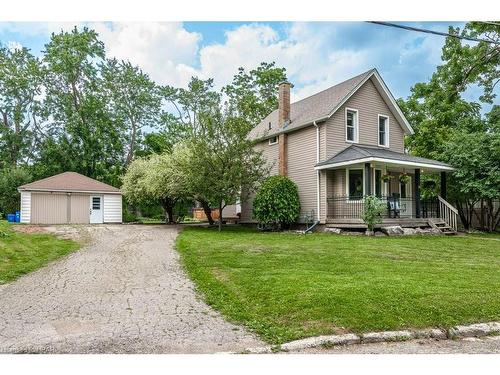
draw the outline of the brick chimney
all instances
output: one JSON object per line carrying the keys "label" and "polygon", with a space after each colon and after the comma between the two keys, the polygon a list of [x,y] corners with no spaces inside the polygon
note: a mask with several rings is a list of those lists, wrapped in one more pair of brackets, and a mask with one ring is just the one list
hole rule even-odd
{"label": "brick chimney", "polygon": [[[278,105],[279,121],[279,126],[280,132],[289,125],[290,121],[290,88],[291,86],[289,82],[285,81],[279,84],[279,101]],[[279,135],[279,174],[285,176],[287,175],[287,133],[283,133]]]}

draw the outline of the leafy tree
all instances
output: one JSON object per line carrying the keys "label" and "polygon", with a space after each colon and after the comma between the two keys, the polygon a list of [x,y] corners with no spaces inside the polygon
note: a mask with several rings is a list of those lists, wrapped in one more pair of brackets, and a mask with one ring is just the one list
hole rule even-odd
{"label": "leafy tree", "polygon": [[111,99],[111,103],[112,111],[118,122],[123,122],[127,129],[127,147],[125,164],[129,165],[133,158],[138,147],[138,139],[141,129],[147,126],[153,129],[158,126],[160,120],[161,106],[161,98],[159,90],[151,79],[137,67],[126,61],[119,62],[115,59],[110,59],[106,64],[102,65],[102,75],[107,94]]}
{"label": "leafy tree", "polygon": [[43,70],[39,60],[32,55],[27,48],[11,49],[1,47],[0,53],[0,167],[15,167],[21,162],[26,162],[32,154],[32,146],[37,128],[37,120],[39,109],[39,98],[42,88]]}
{"label": "leafy tree", "polygon": [[102,88],[103,84],[99,74],[99,66],[104,60],[104,47],[94,31],[84,28],[81,32],[76,28],[71,31],[52,35],[50,42],[45,46],[44,61],[47,69],[45,109],[47,113],[49,139],[44,139],[37,162],[51,165],[60,170],[73,170],[94,178],[111,183],[117,183],[122,172],[123,160],[124,129],[122,124],[115,123],[108,107],[109,99]]}
{"label": "leafy tree", "polygon": [[445,159],[456,168],[452,175],[451,185],[458,191],[454,192],[463,199],[456,199],[464,227],[469,229],[472,218],[472,207],[478,200],[482,199],[486,202],[487,210],[487,229],[492,232],[500,222],[500,208],[494,209],[493,200],[500,198],[500,132],[482,132],[478,133],[456,133],[452,139],[446,144]]}
{"label": "leafy tree", "polygon": [[236,203],[240,199],[244,200],[248,198],[248,194],[256,189],[257,185],[267,176],[268,170],[261,153],[253,150],[253,143],[246,138],[248,132],[247,123],[239,117],[234,118],[224,114],[220,113],[206,120],[204,127],[205,131],[202,137],[196,137],[191,139],[188,144],[191,150],[191,157],[188,171],[191,178],[199,180],[196,190],[198,196],[204,197],[207,201],[215,203],[219,210],[219,230],[222,230],[223,210],[227,205]]}
{"label": "leafy tree", "polygon": [[1,214],[12,213],[19,210],[20,202],[20,195],[17,190],[18,187],[31,181],[31,177],[28,171],[22,168],[9,168],[0,170],[0,218]]}
{"label": "leafy tree", "polygon": [[133,160],[129,166],[123,180],[122,190],[128,201],[134,204],[157,202],[161,205],[165,213],[166,222],[170,223],[174,223],[173,210],[175,205],[178,201],[186,196],[186,191],[182,176],[175,168],[171,154],[162,154],[160,155],[153,155],[148,158],[138,158]]}
{"label": "leafy tree", "polygon": [[171,154],[165,153],[160,155],[152,155],[148,161],[149,163],[144,183],[146,184],[148,193],[160,202],[165,212],[165,216],[168,223],[175,223],[173,212],[175,206],[178,201],[186,197],[187,191],[185,181],[185,176],[177,170]]}
{"label": "leafy tree", "polygon": [[253,215],[260,223],[273,226],[275,228],[280,229],[294,223],[298,220],[300,213],[300,203],[297,185],[291,180],[284,176],[271,176],[264,181],[257,192],[253,204]]}
{"label": "leafy tree", "polygon": [[[479,199],[492,199],[500,197],[499,187],[489,183],[496,180],[498,171],[492,168],[492,163],[497,156],[491,149],[495,144],[494,140],[499,131],[500,108],[495,104],[485,116],[481,115],[481,103],[493,103],[495,96],[495,87],[500,79],[500,72],[498,68],[500,61],[500,50],[497,45],[484,42],[474,43],[465,43],[459,39],[448,36],[442,51],[443,64],[437,67],[429,82],[416,84],[411,90],[411,95],[406,100],[399,100],[402,110],[413,125],[416,133],[406,139],[407,146],[412,154],[449,162],[458,169],[449,178],[448,196],[457,207],[464,226],[468,228],[471,222],[472,208]],[[450,28],[450,33],[473,37],[478,37],[496,42],[500,41],[500,26],[475,22],[470,22],[461,30],[457,28]],[[466,101],[464,93],[472,87],[482,90],[477,102]],[[490,210],[490,224],[495,220],[495,214]],[[479,140],[485,141],[484,145],[477,144]],[[486,174],[492,174],[488,179]]]}
{"label": "leafy tree", "polygon": [[229,104],[236,112],[238,116],[244,119],[252,126],[257,125],[261,120],[278,107],[278,99],[277,90],[278,84],[286,80],[286,69],[281,67],[276,67],[275,63],[262,62],[260,66],[247,72],[244,68],[240,67],[231,84],[224,87],[223,92],[227,95]]}

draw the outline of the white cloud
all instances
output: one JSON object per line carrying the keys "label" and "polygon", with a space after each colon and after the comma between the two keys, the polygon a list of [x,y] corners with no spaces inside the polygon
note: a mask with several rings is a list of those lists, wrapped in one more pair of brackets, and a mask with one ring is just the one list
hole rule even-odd
{"label": "white cloud", "polygon": [[[258,23],[246,24],[226,31],[223,42],[202,45],[202,35],[185,29],[182,23],[161,23],[157,22],[137,23],[111,23],[97,22],[85,24],[97,31],[100,38],[105,44],[108,57],[126,59],[139,66],[158,83],[185,87],[193,75],[202,78],[213,78],[217,89],[229,83],[239,67],[250,69],[257,67],[262,62],[275,61],[277,65],[286,67],[288,77],[295,86],[292,95],[292,100],[298,100],[376,66],[379,69],[396,96],[407,95],[411,84],[428,78],[440,60],[440,52],[444,39],[437,37],[373,26],[369,27],[360,23],[289,23],[280,31],[267,24]],[[27,35],[37,35],[73,29],[75,23],[0,23],[0,29]]]}
{"label": "white cloud", "polygon": [[126,59],[139,66],[158,83],[184,86],[196,72],[192,65],[197,59],[201,35],[184,29],[181,23],[167,23],[150,22],[146,23],[113,23],[112,25],[103,23],[93,23],[88,26],[97,31],[100,39],[105,43],[107,56],[122,59]]}

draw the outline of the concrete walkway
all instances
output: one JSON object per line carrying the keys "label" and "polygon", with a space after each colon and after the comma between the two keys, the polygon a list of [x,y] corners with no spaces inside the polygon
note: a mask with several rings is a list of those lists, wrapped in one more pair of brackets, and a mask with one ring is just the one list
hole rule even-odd
{"label": "concrete walkway", "polygon": [[247,347],[259,346],[264,344],[241,327],[229,323],[197,297],[192,282],[187,278],[180,265],[178,254],[172,249],[177,232],[176,227],[141,225],[101,225],[103,226],[56,227],[55,231],[90,239],[90,244],[79,251],[6,285],[0,286],[0,352],[115,353],[205,353],[225,351],[240,351]]}

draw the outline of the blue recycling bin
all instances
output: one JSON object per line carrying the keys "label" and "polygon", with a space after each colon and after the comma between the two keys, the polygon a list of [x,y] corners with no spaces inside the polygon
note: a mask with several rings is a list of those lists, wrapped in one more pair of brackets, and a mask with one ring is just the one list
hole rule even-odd
{"label": "blue recycling bin", "polygon": [[15,214],[7,214],[7,221],[11,223],[14,223],[16,219]]}
{"label": "blue recycling bin", "polygon": [[20,223],[20,217],[21,219],[20,212],[21,211],[16,211],[15,214],[15,221],[16,223]]}

